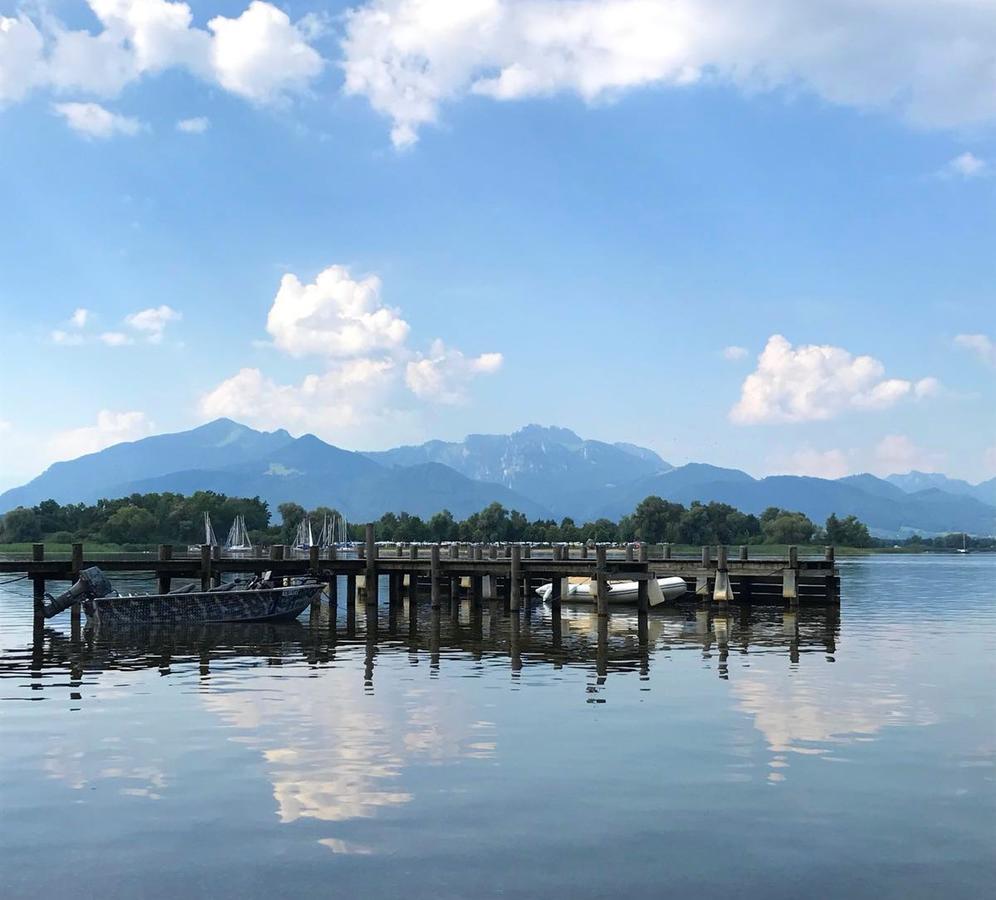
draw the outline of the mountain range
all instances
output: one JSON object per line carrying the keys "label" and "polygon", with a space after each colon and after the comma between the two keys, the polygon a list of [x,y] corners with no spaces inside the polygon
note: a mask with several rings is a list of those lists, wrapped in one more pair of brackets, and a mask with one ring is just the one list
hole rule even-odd
{"label": "mountain range", "polygon": [[859,516],[878,536],[959,531],[986,535],[996,533],[996,478],[974,485],[936,473],[913,472],[881,478],[865,473],[834,480],[800,476],[773,476],[757,479],[742,471],[697,463],[674,467],[651,450],[630,444],[584,440],[569,429],[530,425],[509,435],[471,435],[461,442],[434,441],[377,452],[348,451],[329,444],[310,434],[295,438],[285,431],[261,432],[224,418],[188,431],[119,444],[71,461],[56,463],[27,484],[0,494],[0,513],[19,506],[30,506],[50,498],[65,504],[149,492],[211,490],[237,496],[260,496],[272,506],[290,500],[310,508],[323,504],[340,509],[353,521],[371,520],[389,511],[404,511],[425,517],[445,508],[461,519],[495,500],[532,518],[618,519],[652,493],[680,503],[721,501],[755,514],[772,505],[801,511],[821,523],[831,514]]}

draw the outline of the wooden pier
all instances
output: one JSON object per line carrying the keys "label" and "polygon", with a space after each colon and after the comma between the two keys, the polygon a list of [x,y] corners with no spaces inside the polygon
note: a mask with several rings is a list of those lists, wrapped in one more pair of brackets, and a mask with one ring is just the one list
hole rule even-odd
{"label": "wooden pier", "polygon": [[[47,557],[44,544],[34,544],[31,560],[0,560],[0,575],[24,574],[33,582],[36,620],[40,619],[47,581],[73,582],[84,567],[97,566],[108,573],[149,573],[157,579],[159,593],[169,592],[173,579],[199,580],[203,589],[220,583],[224,575],[272,573],[273,579],[310,575],[328,583],[329,602],[336,604],[340,598],[339,579],[345,577],[346,599],[361,597],[367,605],[378,605],[382,575],[386,577],[389,603],[398,602],[406,586],[410,597],[426,589],[432,609],[440,609],[444,596],[454,602],[463,593],[473,603],[498,599],[514,612],[535,599],[534,589],[543,583],[553,583],[549,600],[555,610],[560,607],[568,578],[590,579],[598,585],[597,614],[609,616],[606,582],[627,580],[639,582],[637,612],[648,611],[648,579],[669,576],[683,577],[689,592],[675,604],[778,604],[791,608],[803,605],[833,606],[839,604],[840,580],[832,546],[819,558],[801,558],[794,547],[785,558],[751,558],[748,547],[704,547],[696,558],[674,556],[669,544],[640,544],[584,546],[512,544],[377,544],[372,526],[367,526],[366,542],[346,553],[312,547],[308,553],[296,553],[283,545],[270,546],[267,556],[221,556],[218,548],[202,544],[199,555],[174,556],[172,545],[161,545],[157,554],[141,558],[118,556],[89,557],[83,544],[74,544],[69,559]],[[79,605],[72,608],[74,626],[79,620]]]}

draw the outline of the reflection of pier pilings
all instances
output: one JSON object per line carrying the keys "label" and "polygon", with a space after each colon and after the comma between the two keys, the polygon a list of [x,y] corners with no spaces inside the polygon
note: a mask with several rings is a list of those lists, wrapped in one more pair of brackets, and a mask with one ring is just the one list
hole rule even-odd
{"label": "reflection of pier pilings", "polygon": [[[409,600],[393,612],[363,604],[362,636],[357,634],[354,599],[345,627],[322,618],[332,610],[324,607],[317,624],[203,626],[168,629],[83,629],[80,637],[46,628],[21,653],[0,658],[0,676],[21,667],[29,672],[33,690],[66,689],[67,680],[47,677],[44,669],[59,668],[69,671],[68,687],[78,698],[80,682],[108,669],[158,668],[164,675],[189,665],[204,678],[210,677],[213,659],[221,652],[227,658],[258,657],[275,667],[295,658],[320,667],[337,657],[363,656],[365,688],[373,691],[375,662],[381,653],[405,652],[414,664],[427,652],[431,670],[437,676],[448,659],[473,661],[503,659],[517,677],[527,666],[580,667],[594,670],[596,688],[614,672],[652,676],[658,654],[672,655],[683,649],[701,652],[722,679],[736,678],[729,655],[749,656],[753,652],[781,652],[790,666],[833,661],[839,639],[839,614],[803,607],[797,610],[731,608],[724,616],[717,607],[654,609],[646,616],[617,610],[610,617],[600,617],[592,607],[563,606],[562,616],[552,616],[548,607],[536,604],[531,620],[521,612],[504,614],[502,600],[486,600],[477,607],[468,597],[467,624],[454,623],[446,612],[431,611],[428,601]],[[402,613],[407,616],[407,642],[399,645],[396,634]]]}

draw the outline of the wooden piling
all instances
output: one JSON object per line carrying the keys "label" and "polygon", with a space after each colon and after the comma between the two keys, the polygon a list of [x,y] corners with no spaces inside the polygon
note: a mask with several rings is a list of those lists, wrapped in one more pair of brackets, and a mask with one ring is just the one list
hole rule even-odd
{"label": "wooden piling", "polygon": [[[35,629],[42,629],[44,621],[44,607],[45,581],[43,577],[36,576],[31,579],[33,587],[33,623]],[[32,562],[44,562],[45,548],[43,543],[33,543],[32,548]]]}
{"label": "wooden piling", "polygon": [[512,612],[518,612],[521,607],[522,602],[521,557],[522,549],[519,544],[512,545],[510,569],[510,607]]}
{"label": "wooden piling", "polygon": [[221,556],[221,549],[220,545],[212,545],[211,548],[212,570],[211,581],[212,586],[220,586],[222,577],[221,572],[222,571],[213,565],[213,561],[220,560]]}
{"label": "wooden piling", "polygon": [[[71,581],[74,585],[79,578],[83,566],[84,547],[82,543],[77,542],[72,544],[71,551]],[[81,625],[81,617],[82,613],[81,604],[78,600],[72,604],[70,612],[71,618],[71,634],[74,638],[78,638]]]}
{"label": "wooden piling", "polygon": [[624,549],[624,557],[626,562],[633,562],[634,560],[633,543],[627,542]]}
{"label": "wooden piling", "polygon": [[365,596],[366,604],[376,606],[379,598],[378,570],[377,561],[377,546],[375,540],[374,525],[369,522],[366,526],[365,542],[366,548]]}
{"label": "wooden piling", "polygon": [[[159,594],[168,594],[171,589],[171,579],[168,573],[161,570],[158,574],[157,583],[157,589]],[[168,544],[160,544],[158,548],[158,560],[162,562],[166,562],[172,559],[173,551],[172,545]]]}
{"label": "wooden piling", "polygon": [[319,574],[319,569],[320,547],[316,545],[309,547],[309,574],[313,577],[317,579]]}
{"label": "wooden piling", "polygon": [[441,605],[440,596],[441,592],[440,587],[440,548],[438,544],[434,544],[431,548],[430,555],[430,588],[431,608],[434,610],[439,610]]}
{"label": "wooden piling", "polygon": [[749,557],[748,554],[748,545],[741,545],[739,548],[739,560],[742,562],[747,562]]}
{"label": "wooden piling", "polygon": [[202,544],[200,548],[200,567],[201,591],[207,591],[211,585],[212,555],[212,548],[210,544]]}
{"label": "wooden piling", "polygon": [[713,594],[713,599],[721,603],[726,603],[733,599],[733,593],[730,581],[728,567],[728,548],[724,545],[717,546],[717,571]]}
{"label": "wooden piling", "polygon": [[597,614],[601,617],[608,617],[608,595],[609,589],[608,585],[606,561],[606,548],[602,545],[596,546],[596,580],[597,602]]}
{"label": "wooden piling", "polygon": [[649,548],[647,542],[641,542],[639,545],[639,554],[638,558],[640,563],[647,563],[649,559]]}
{"label": "wooden piling", "polygon": [[662,560],[670,560],[672,557],[672,544],[669,542],[665,542],[662,546]]}

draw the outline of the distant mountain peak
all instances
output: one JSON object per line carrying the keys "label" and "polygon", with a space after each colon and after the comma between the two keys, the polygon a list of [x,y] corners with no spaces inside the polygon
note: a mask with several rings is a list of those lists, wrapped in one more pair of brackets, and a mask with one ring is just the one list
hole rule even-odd
{"label": "distant mountain peak", "polygon": [[511,434],[513,440],[517,438],[534,441],[547,441],[571,448],[578,448],[584,443],[583,439],[570,429],[556,426],[545,426],[537,424],[529,424]]}

